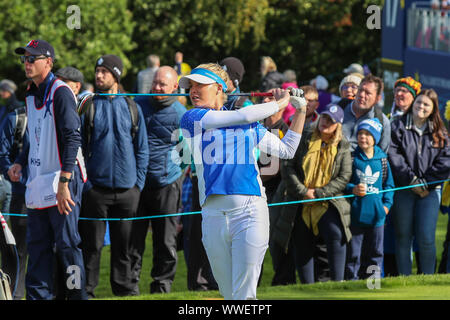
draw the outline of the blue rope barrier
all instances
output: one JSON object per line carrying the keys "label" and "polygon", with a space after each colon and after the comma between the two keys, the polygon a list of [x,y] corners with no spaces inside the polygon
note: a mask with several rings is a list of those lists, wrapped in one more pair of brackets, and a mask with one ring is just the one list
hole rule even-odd
{"label": "blue rope barrier", "polygon": [[[159,218],[163,218],[167,217],[189,215],[198,214],[202,211],[193,211],[191,212],[175,213],[169,214],[146,216],[142,217],[120,218],[96,218],[80,217],[79,220],[102,221],[126,221],[139,220]],[[335,199],[346,198],[350,198],[356,195],[350,194],[346,195],[331,197],[327,197],[315,199],[300,200],[294,201],[274,203],[268,204],[269,207],[274,206],[288,205],[304,203],[320,201],[325,201]],[[378,192],[367,193],[366,196],[369,195],[378,194],[386,192],[391,192],[395,191],[408,189],[416,187],[425,186],[425,184],[421,184],[411,185],[402,187],[398,187],[389,189],[382,190]],[[3,213],[3,215],[25,217],[27,216],[27,214]],[[443,180],[431,182],[429,182],[428,185],[433,184],[440,184],[450,180],[450,179]]]}

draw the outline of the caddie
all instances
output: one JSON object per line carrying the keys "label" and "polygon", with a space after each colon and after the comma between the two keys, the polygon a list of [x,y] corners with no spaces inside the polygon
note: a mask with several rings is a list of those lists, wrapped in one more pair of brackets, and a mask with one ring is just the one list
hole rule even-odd
{"label": "caddie", "polygon": [[86,177],[83,157],[81,151],[80,119],[76,111],[76,98],[71,89],[51,72],[55,57],[54,47],[45,40],[31,40],[26,46],[15,49],[15,53],[19,54],[25,70],[26,77],[32,81],[26,94],[29,141],[8,172],[11,180],[17,182],[21,180],[22,170],[26,167],[28,175],[25,199],[28,210],[27,243],[29,257],[25,282],[27,299],[52,299],[54,254],[53,249],[55,244],[65,271],[65,278],[68,289],[68,299],[86,299],[84,285],[85,279],[82,253],[79,247],[78,219],[80,214],[81,194]]}

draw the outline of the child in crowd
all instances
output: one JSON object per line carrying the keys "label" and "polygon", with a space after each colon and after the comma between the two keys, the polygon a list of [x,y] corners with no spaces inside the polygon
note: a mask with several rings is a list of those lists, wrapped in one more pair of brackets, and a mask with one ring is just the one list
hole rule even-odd
{"label": "child in crowd", "polygon": [[[377,145],[381,137],[382,125],[377,118],[363,120],[358,127],[357,140],[359,144],[353,154],[353,173],[350,182],[347,186],[347,192],[355,195],[352,202],[351,211],[351,226],[352,238],[349,247],[346,269],[346,279],[351,280],[366,278],[374,273],[374,271],[381,272],[383,257],[383,243],[385,219],[393,202],[394,192],[380,192],[380,191],[394,188],[394,182],[391,170],[386,155]],[[375,264],[379,269],[362,270]]]}

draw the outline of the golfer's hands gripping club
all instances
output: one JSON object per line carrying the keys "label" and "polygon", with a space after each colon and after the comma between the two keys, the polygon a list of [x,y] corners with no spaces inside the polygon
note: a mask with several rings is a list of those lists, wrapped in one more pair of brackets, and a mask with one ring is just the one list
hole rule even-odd
{"label": "golfer's hands gripping club", "polygon": [[304,93],[302,89],[290,87],[288,89],[290,92],[290,102],[293,107],[297,110],[306,112],[307,101],[304,97]]}
{"label": "golfer's hands gripping club", "polygon": [[290,95],[288,90],[285,90],[277,88],[272,93],[272,94],[276,101],[279,107],[279,111],[283,110],[288,106],[290,98]]}

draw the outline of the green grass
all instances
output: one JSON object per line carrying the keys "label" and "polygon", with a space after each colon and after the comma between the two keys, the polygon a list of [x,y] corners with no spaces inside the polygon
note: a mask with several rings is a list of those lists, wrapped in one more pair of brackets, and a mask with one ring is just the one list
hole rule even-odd
{"label": "green grass", "polygon": [[[354,281],[317,283],[309,285],[295,284],[297,285],[271,287],[273,272],[271,257],[268,250],[264,262],[263,275],[258,291],[258,299],[289,300],[293,299],[312,300],[354,300],[395,300],[399,299],[412,300],[418,299],[423,300],[432,299],[437,300],[450,299],[450,274],[442,275],[414,275],[406,277],[381,278],[380,289],[368,289],[366,280]],[[200,292],[191,292],[187,290],[187,272],[182,250],[178,252],[179,261],[171,294],[149,294],[149,288],[151,280],[150,273],[152,262],[151,236],[149,232],[147,239],[147,245],[143,261],[143,266],[141,275],[140,288],[141,295],[136,297],[113,297],[109,282],[109,270],[110,246],[103,248],[101,264],[100,282],[95,292],[98,299],[113,300],[185,300],[222,299],[218,291]],[[439,265],[443,249],[442,245],[447,228],[448,216],[439,214],[438,224],[436,234],[436,244],[438,264]],[[413,272],[416,268],[414,263]]]}
{"label": "green grass", "polygon": [[[415,275],[407,277],[394,277],[381,279],[380,285],[380,289],[369,289],[365,280],[338,282],[327,282],[305,285],[298,284],[294,285],[270,287],[271,286],[261,287],[258,290],[258,299],[263,300],[450,300],[450,274],[440,275]],[[134,297],[121,298],[121,300],[197,300],[222,299],[218,291],[200,292],[185,292],[174,292],[166,294],[145,294],[140,296]],[[113,296],[105,299],[115,299]]]}

